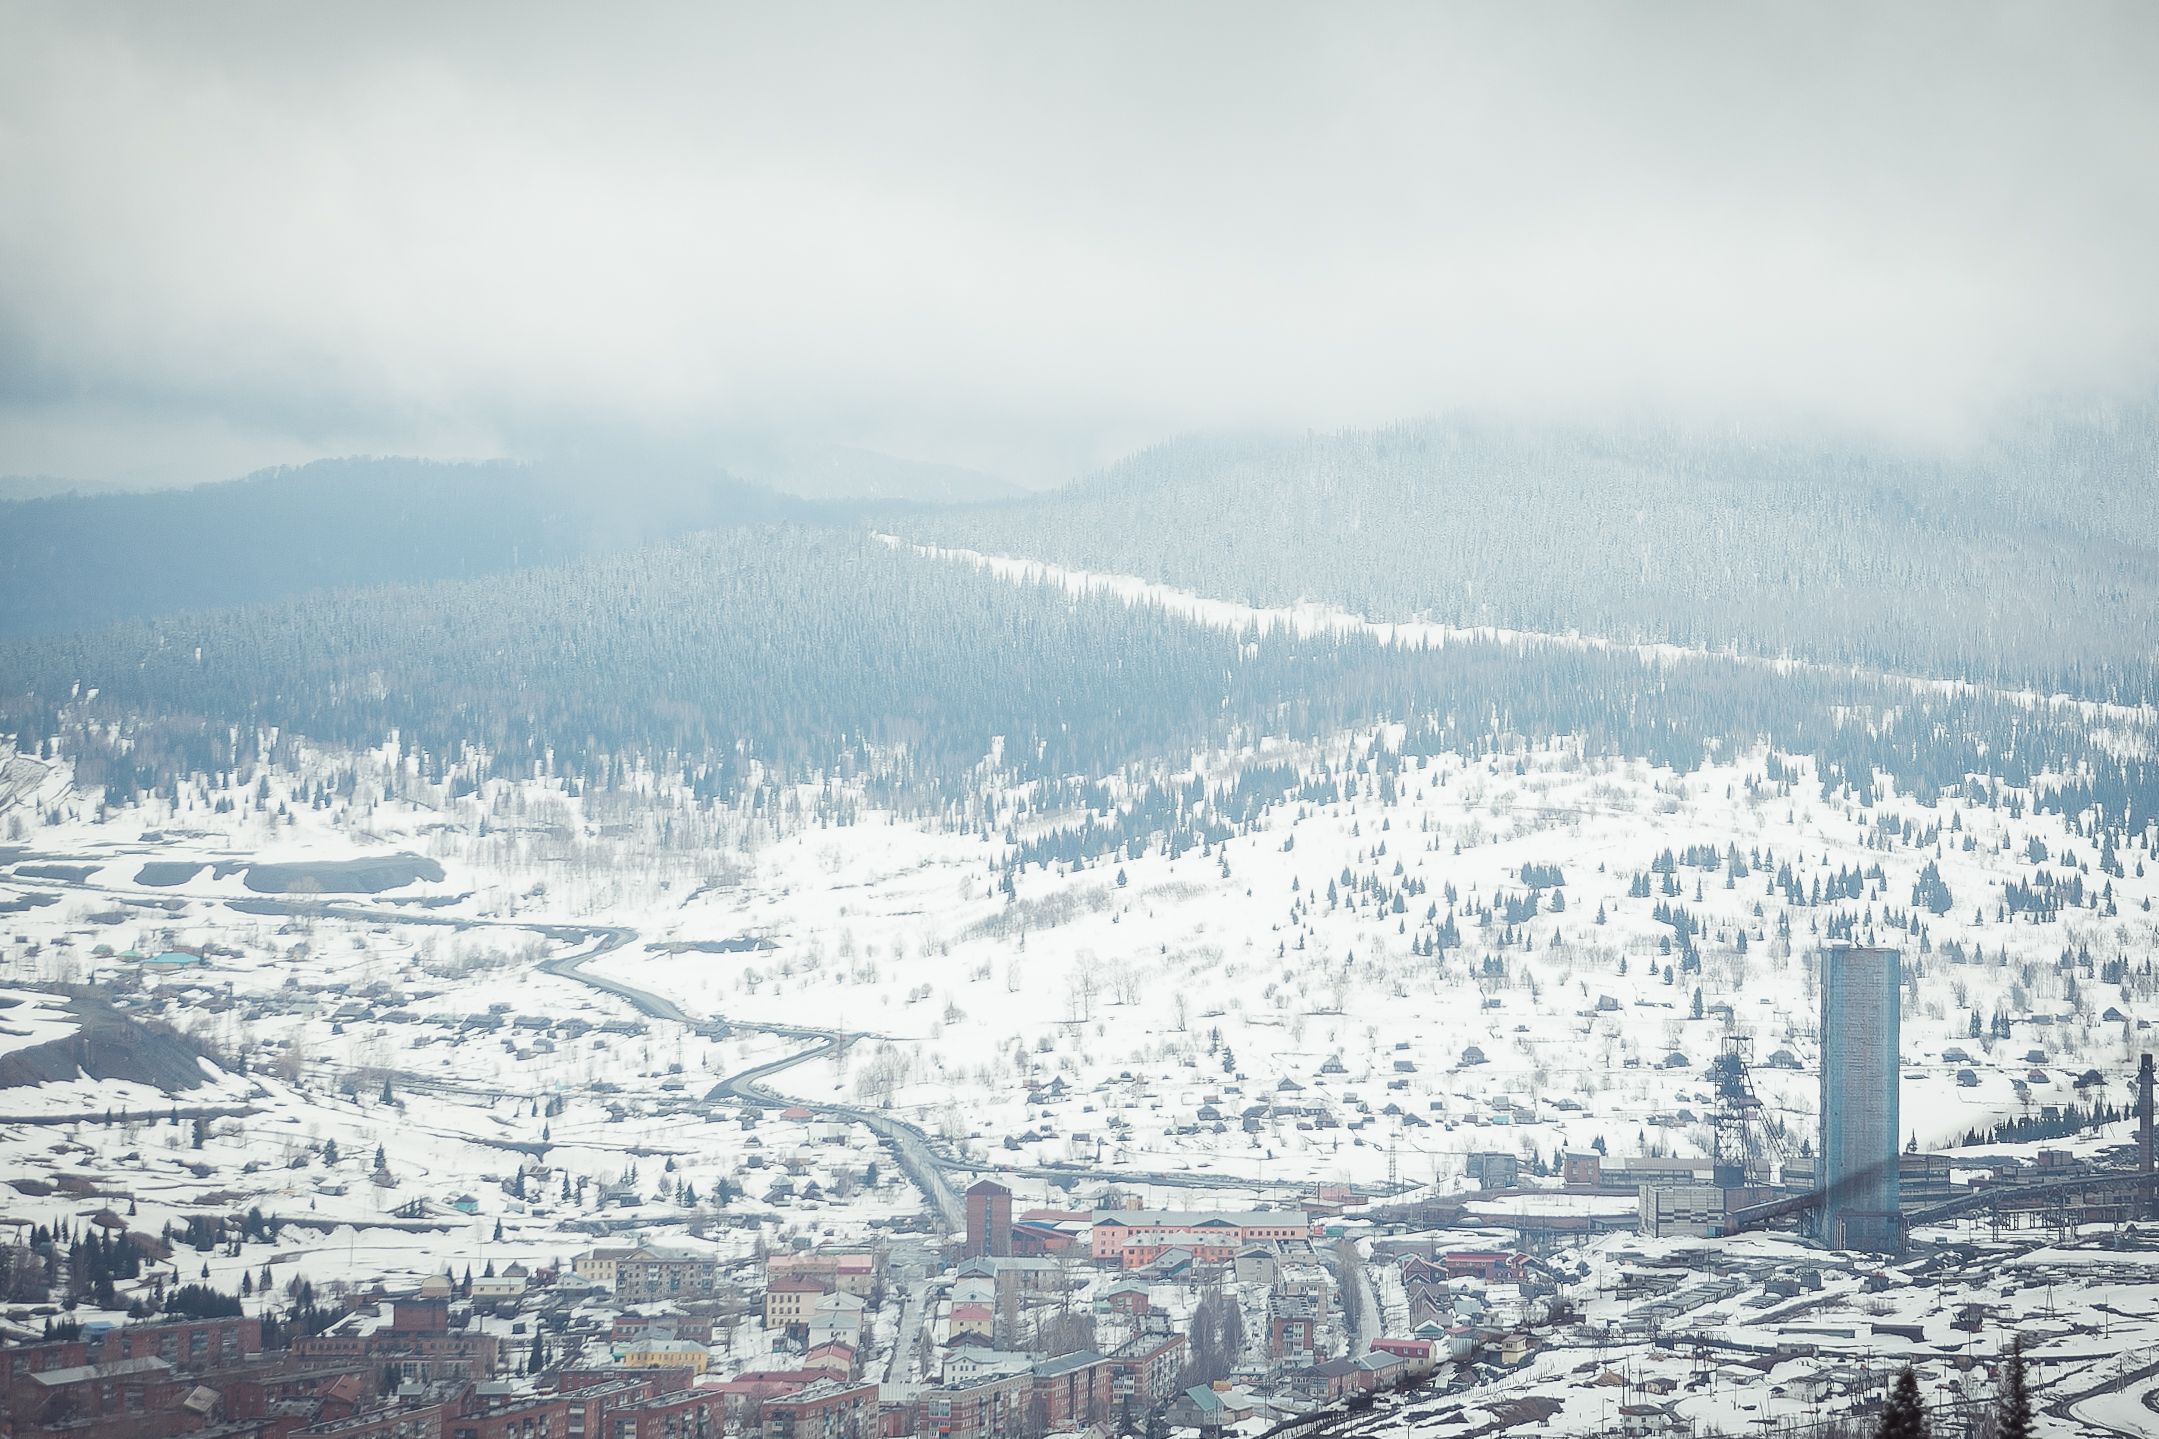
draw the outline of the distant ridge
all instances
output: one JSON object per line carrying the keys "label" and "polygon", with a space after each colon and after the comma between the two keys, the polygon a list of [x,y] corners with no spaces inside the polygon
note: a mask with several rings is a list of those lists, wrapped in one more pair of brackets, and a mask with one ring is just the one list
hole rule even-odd
{"label": "distant ridge", "polygon": [[454,463],[395,458],[323,460],[183,490],[52,496],[0,504],[0,638],[66,633],[127,618],[255,604],[306,592],[483,575],[642,545],[700,529],[771,523],[822,524],[844,518],[844,508],[779,494],[712,468],[644,463]]}
{"label": "distant ridge", "polygon": [[2135,406],[2115,412],[2042,411],[2009,420],[1989,443],[1964,454],[1915,453],[1835,434],[1754,438],[1649,421],[1596,428],[1538,426],[1454,416],[1326,436],[1193,435],[1155,446],[1062,489],[1011,503],[924,511],[891,524],[907,540],[1139,579],[1262,609],[1315,602],[1381,621],[1408,620],[1714,649],[1864,667],[2133,705],[2159,699],[2159,516],[2148,497],[2159,464],[2159,410]]}

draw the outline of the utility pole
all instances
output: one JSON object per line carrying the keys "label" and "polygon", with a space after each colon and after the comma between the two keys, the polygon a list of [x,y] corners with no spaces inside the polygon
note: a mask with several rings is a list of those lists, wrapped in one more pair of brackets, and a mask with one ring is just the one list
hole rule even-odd
{"label": "utility pole", "polygon": [[2139,1195],[2146,1218],[2153,1217],[2156,1196],[2153,1189],[2154,1171],[2154,1087],[2155,1081],[2154,1058],[2150,1051],[2142,1054],[2137,1080],[2137,1110],[2139,1125]]}

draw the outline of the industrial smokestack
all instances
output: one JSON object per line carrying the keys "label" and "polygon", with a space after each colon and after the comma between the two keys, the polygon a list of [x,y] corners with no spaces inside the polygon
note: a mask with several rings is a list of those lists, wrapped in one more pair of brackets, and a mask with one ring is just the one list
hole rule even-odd
{"label": "industrial smokestack", "polygon": [[1822,1234],[1834,1248],[1892,1251],[1900,1246],[1899,1199],[1899,1046],[1901,975],[1897,950],[1841,946],[1826,951],[1821,969],[1821,1147],[1817,1186],[1823,1193]]}

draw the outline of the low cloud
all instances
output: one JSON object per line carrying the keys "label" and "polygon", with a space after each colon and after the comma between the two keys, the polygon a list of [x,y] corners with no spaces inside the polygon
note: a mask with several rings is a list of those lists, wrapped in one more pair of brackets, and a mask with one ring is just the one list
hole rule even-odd
{"label": "low cloud", "polygon": [[615,437],[689,448],[837,442],[1049,483],[1166,433],[1213,426],[1336,427],[1464,406],[1567,416],[1630,407],[1830,422],[1940,439],[2034,393],[2149,395],[2155,375],[2159,98],[2144,73],[2159,26],[2149,8],[1580,8],[611,10],[211,10],[19,7],[9,17],[0,98],[0,473],[201,478],[326,453],[528,454]]}

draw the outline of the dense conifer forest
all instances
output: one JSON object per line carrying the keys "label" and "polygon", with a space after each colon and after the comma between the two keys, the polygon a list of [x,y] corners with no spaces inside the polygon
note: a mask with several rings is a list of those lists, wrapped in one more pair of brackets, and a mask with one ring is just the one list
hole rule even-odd
{"label": "dense conifer forest", "polygon": [[354,457],[276,469],[227,482],[149,493],[71,494],[0,504],[0,638],[59,633],[125,618],[256,603],[315,590],[476,576],[622,549],[712,527],[784,521],[823,522],[846,514],[848,506],[803,502],[732,478],[711,467],[653,460],[455,463]]}
{"label": "dense conifer forest", "polygon": [[263,606],[129,622],[0,648],[0,725],[22,749],[75,756],[80,782],[144,790],[238,768],[297,736],[328,745],[375,746],[393,734],[437,776],[458,762],[509,775],[550,772],[601,785],[635,767],[678,775],[702,799],[733,800],[747,782],[858,775],[902,808],[936,808],[992,779],[1097,779],[1138,763],[1182,760],[1203,746],[1305,738],[1384,721],[1403,724],[1398,752],[1477,751],[1570,735],[1589,753],[1644,758],[1681,770],[1764,743],[1815,759],[1825,787],[1873,804],[1884,780],[1923,803],[1978,776],[2052,792],[2073,811],[2097,804],[2116,825],[2159,804],[2121,716],[1821,668],[1793,670],[1723,655],[1650,662],[1633,653],[1558,643],[1475,641],[1408,650],[1363,637],[1230,634],[1112,599],[1006,582],[853,532],[778,527],[710,532],[640,550],[478,579],[320,595]]}
{"label": "dense conifer forest", "polygon": [[2146,500],[2159,466],[2159,425],[2147,409],[2116,414],[2032,417],[1985,448],[1949,456],[1639,426],[1597,430],[1531,429],[1453,418],[1301,439],[1186,438],[1160,445],[1047,497],[894,518],[893,527],[912,539],[1142,577],[1217,598],[1269,607],[1313,600],[1379,618],[1720,647],[2136,703],[2159,697],[2151,636],[2159,632],[2159,524]]}

